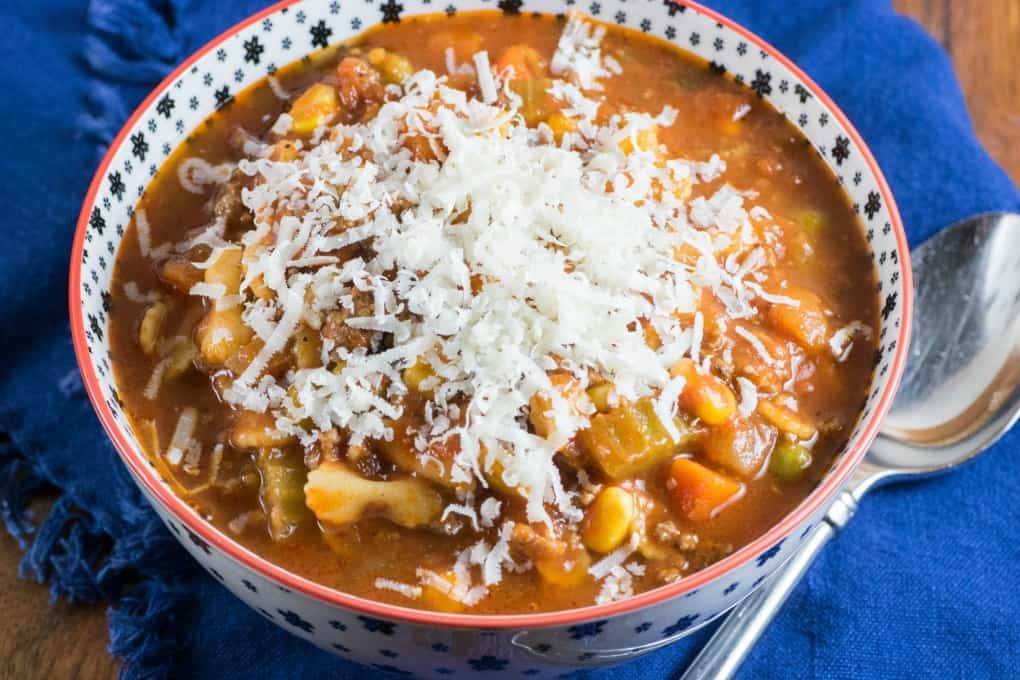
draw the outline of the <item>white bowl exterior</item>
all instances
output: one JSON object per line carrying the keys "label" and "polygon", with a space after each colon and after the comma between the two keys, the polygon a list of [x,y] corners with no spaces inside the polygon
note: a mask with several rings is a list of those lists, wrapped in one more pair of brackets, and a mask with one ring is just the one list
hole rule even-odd
{"label": "white bowl exterior", "polygon": [[[877,271],[882,304],[881,327],[872,388],[847,450],[858,444],[889,380],[906,305],[907,253],[899,250],[881,180],[871,169],[866,153],[813,89],[755,41],[694,8],[658,1],[597,0],[581,6],[572,0],[502,0],[468,0],[441,8],[430,0],[387,0],[378,4],[322,0],[304,0],[276,10],[228,35],[162,87],[116,148],[92,202],[85,207],[89,217],[82,254],[80,295],[86,347],[102,399],[132,450],[123,454],[146,460],[129,427],[112,378],[106,325],[114,257],[135,204],[168,156],[206,117],[243,89],[316,48],[348,39],[381,20],[432,12],[478,9],[557,13],[575,9],[669,40],[722,68],[751,87],[797,125],[844,184],[861,218]],[[486,671],[516,676],[559,675],[574,668],[619,662],[651,650],[688,633],[724,612],[754,589],[795,550],[809,529],[821,519],[826,503],[769,549],[695,591],[628,613],[578,624],[523,630],[460,629],[374,619],[283,587],[197,537],[135,477],[157,511],[193,556],[238,597],[281,626],[323,648],[366,664],[432,677]],[[191,522],[204,521],[192,512]]]}

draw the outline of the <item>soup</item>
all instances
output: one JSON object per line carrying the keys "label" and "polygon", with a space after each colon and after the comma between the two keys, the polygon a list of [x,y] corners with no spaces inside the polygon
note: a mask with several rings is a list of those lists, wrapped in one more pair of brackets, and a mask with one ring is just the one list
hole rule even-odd
{"label": "soup", "polygon": [[845,445],[871,380],[877,312],[874,273],[859,223],[838,183],[797,130],[755,94],[667,43],[585,19],[476,12],[411,18],[381,27],[280,70],[210,117],[166,163],[143,196],[116,257],[109,329],[117,383],[138,440],[172,488],[218,528],[277,565],[325,585],[366,598],[431,610],[496,614],[558,610],[616,600],[687,577],[761,535],[810,494]]}

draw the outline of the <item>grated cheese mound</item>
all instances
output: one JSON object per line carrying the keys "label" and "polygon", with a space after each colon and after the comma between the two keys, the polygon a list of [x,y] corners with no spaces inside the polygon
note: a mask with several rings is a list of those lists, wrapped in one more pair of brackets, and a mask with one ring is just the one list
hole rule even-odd
{"label": "grated cheese mound", "polygon": [[554,75],[574,74],[583,89],[590,90],[598,90],[602,89],[597,80],[621,72],[619,64],[613,58],[603,59],[601,54],[600,43],[605,33],[605,27],[590,24],[583,19],[580,13],[574,12],[569,17],[550,63],[550,69]]}
{"label": "grated cheese mound", "polygon": [[[557,143],[547,126],[527,127],[504,74],[493,73],[486,52],[459,66],[448,49],[448,70],[475,75],[479,97],[450,87],[446,78],[424,69],[387,88],[387,99],[371,120],[317,129],[312,145],[299,145],[296,159],[281,162],[256,152],[235,167],[252,180],[241,196],[254,218],[254,229],[243,237],[245,270],[239,296],[226,296],[221,284],[197,283],[190,293],[211,297],[220,309],[240,304],[244,321],[262,342],[261,350],[223,395],[233,405],[275,415],[277,428],[311,447],[325,431],[344,428],[352,445],[394,438],[393,424],[403,416],[403,370],[423,361],[429,368],[426,426],[411,433],[424,465],[447,466],[453,484],[475,482],[485,489],[498,463],[504,483],[521,491],[528,523],[578,522],[582,515],[577,494],[565,488],[554,460],[557,450],[589,423],[588,414],[576,414],[553,388],[547,372],[559,366],[586,385],[591,370],[614,382],[613,402],[649,396],[672,438],[681,437],[672,421],[684,383],[668,370],[683,355],[701,361],[705,319],[696,309],[703,288],[711,289],[732,319],[751,318],[756,297],[784,303],[789,299],[760,289],[765,256],[750,222],[771,219],[766,210],[745,205],[755,196],[724,184],[711,196],[689,199],[692,185],[722,177],[727,167],[717,155],[704,162],[665,158],[660,149],[641,149],[642,134],[675,124],[675,110],[599,115],[598,80],[619,73],[619,65],[600,54],[601,29],[574,17],[569,20],[552,61],[553,80],[549,92],[578,124]],[[476,603],[507,569],[522,568],[509,555],[510,522],[504,522],[494,545],[481,541],[459,554],[451,580],[419,569],[420,582],[466,604]],[[345,326],[370,335],[372,348],[348,349],[325,339],[321,367],[297,369],[278,379],[262,372],[302,325],[321,329],[327,312],[346,310]],[[590,568],[605,584],[600,599],[627,596],[635,570],[624,565],[637,546],[634,540]],[[460,514],[475,528],[498,526],[504,503],[467,494],[445,508],[443,519]],[[548,395],[554,431],[547,439],[528,431],[529,404],[536,394]],[[228,169],[193,163],[180,178],[195,185],[222,181]],[[212,224],[188,241],[225,249],[222,224]],[[445,464],[429,454],[429,447],[456,436],[461,447]],[[753,385],[741,383],[741,412],[753,411],[756,401]],[[768,363],[777,362],[752,333],[736,328]],[[650,348],[639,320],[646,322],[662,341],[657,349]],[[424,140],[431,153],[411,152],[408,139]],[[676,259],[680,247],[699,255],[690,263]],[[376,586],[411,593],[381,578]],[[354,248],[360,254],[341,258],[340,250]],[[354,302],[369,298],[368,311]],[[282,115],[277,130],[290,129]]]}

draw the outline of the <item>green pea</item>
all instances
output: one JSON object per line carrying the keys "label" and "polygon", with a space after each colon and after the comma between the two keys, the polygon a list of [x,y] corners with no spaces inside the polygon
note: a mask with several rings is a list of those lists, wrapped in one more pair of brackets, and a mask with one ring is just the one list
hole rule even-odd
{"label": "green pea", "polygon": [[777,444],[770,461],[770,471],[782,480],[791,482],[799,480],[804,472],[812,463],[812,455],[804,446],[787,441],[783,441]]}

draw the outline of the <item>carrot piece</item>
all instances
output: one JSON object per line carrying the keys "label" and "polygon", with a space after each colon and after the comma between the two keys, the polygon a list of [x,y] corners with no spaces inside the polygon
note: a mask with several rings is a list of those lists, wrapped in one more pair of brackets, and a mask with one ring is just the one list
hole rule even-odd
{"label": "carrot piece", "polygon": [[676,511],[692,521],[699,522],[711,519],[717,511],[741,494],[744,489],[740,483],[688,458],[677,458],[671,465],[667,485]]}
{"label": "carrot piece", "polygon": [[799,305],[776,304],[768,310],[767,317],[772,328],[792,339],[811,353],[818,353],[827,349],[828,345],[829,332],[824,305],[819,296],[810,291],[791,286],[781,291],[783,295],[798,301]]}
{"label": "carrot piece", "polygon": [[735,414],[737,403],[734,393],[725,382],[711,373],[702,373],[691,358],[683,358],[674,364],[670,370],[671,375],[684,377],[685,383],[679,401],[680,407],[693,414],[709,425],[719,425],[729,420]]}
{"label": "carrot piece", "polygon": [[496,67],[497,73],[502,73],[508,68],[513,68],[513,80],[528,80],[545,77],[547,67],[547,63],[544,57],[534,48],[524,44],[516,44],[507,48],[497,62]]}

